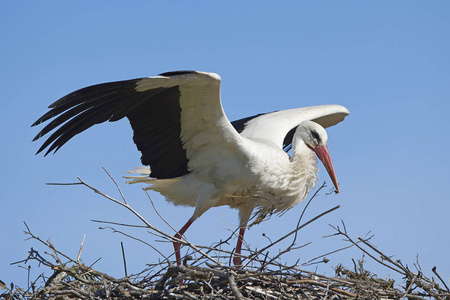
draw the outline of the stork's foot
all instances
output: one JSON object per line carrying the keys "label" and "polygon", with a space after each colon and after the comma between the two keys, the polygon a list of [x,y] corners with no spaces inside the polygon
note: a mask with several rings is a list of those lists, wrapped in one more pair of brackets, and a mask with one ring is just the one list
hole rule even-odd
{"label": "stork's foot", "polygon": [[240,268],[242,268],[242,262],[241,257],[234,255],[233,260],[233,264],[234,262],[235,267]]}

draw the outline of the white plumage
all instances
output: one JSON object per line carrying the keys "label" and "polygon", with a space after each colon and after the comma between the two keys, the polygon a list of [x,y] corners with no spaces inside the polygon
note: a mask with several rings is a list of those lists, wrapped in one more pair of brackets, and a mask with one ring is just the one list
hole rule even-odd
{"label": "white plumage", "polygon": [[[129,177],[131,183],[149,183],[148,188],[159,192],[176,205],[195,206],[194,214],[175,236],[180,238],[192,222],[212,207],[226,205],[239,210],[240,222],[240,231],[234,259],[236,266],[241,264],[240,253],[244,232],[253,211],[255,215],[254,223],[258,223],[268,214],[284,211],[303,201],[314,186],[317,179],[316,154],[324,164],[338,193],[339,188],[327,147],[327,135],[324,127],[332,126],[343,120],[349,113],[346,108],[338,105],[325,105],[287,110],[257,115],[230,123],[223,110],[220,99],[220,78],[217,74],[192,71],[166,72],[158,76],[96,85],[76,91],[60,99],[50,106],[51,110],[32,125],[38,124],[56,116],[37,136],[35,140],[60,126],[43,144],[38,153],[50,145],[47,154],[53,150],[57,151],[63,144],[77,134],[96,124],[106,121],[115,121],[127,116],[134,131],[134,140],[142,155],[142,164],[151,166],[131,171],[142,175]],[[177,260],[180,264],[179,243],[174,243]],[[293,153],[291,158],[285,151],[292,145]]]}

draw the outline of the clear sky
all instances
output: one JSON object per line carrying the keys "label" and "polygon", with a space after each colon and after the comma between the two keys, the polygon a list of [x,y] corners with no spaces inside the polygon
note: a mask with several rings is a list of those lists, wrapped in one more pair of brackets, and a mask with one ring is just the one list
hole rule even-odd
{"label": "clear sky", "polygon": [[[222,102],[228,117],[232,120],[262,112],[322,104],[342,104],[352,113],[344,122],[328,130],[330,151],[341,188],[341,194],[327,196],[325,191],[318,196],[307,211],[305,220],[338,204],[342,207],[299,232],[299,245],[312,241],[311,245],[286,256],[285,260],[305,262],[316,256],[347,245],[341,238],[321,238],[334,232],[327,224],[337,225],[343,219],[352,237],[363,236],[370,231],[376,236],[371,240],[381,250],[413,268],[417,256],[424,272],[431,276],[431,269],[435,264],[446,281],[450,278],[450,263],[448,252],[450,247],[449,154],[450,145],[448,112],[450,105],[450,5],[447,1],[129,1],[0,1],[1,83],[0,153],[1,157],[0,280],[26,285],[27,271],[9,263],[26,258],[28,250],[33,247],[42,253],[48,249],[33,241],[25,241],[23,220],[27,222],[34,234],[44,239],[50,238],[59,250],[75,258],[81,241],[86,236],[82,259],[88,265],[102,257],[95,267],[116,277],[123,277],[120,241],[124,241],[130,273],[140,272],[146,264],[161,259],[153,250],[109,230],[99,230],[93,219],[140,224],[130,213],[80,186],[62,187],[44,185],[48,182],[75,182],[77,175],[104,192],[119,197],[115,187],[101,167],[105,167],[119,182],[129,202],[153,224],[170,233],[170,229],[159,220],[139,186],[124,185],[123,172],[140,165],[140,155],[132,141],[132,132],[127,120],[97,126],[70,141],[57,154],[46,157],[34,155],[41,142],[30,143],[40,128],[30,128],[31,124],[46,111],[49,104],[74,90],[93,84],[155,75],[167,71],[190,69],[219,73],[222,78]],[[228,237],[227,227],[234,229],[238,222],[237,211],[222,207],[209,211],[191,226],[186,235],[191,242],[206,245]],[[281,217],[275,217],[247,231],[246,240],[254,250],[268,244],[262,232],[273,240],[293,229],[305,204],[302,203]],[[181,227],[191,214],[192,208],[175,207],[166,203],[160,195],[152,193],[152,197],[160,212],[176,228]],[[330,263],[306,267],[331,276],[337,263],[352,267],[351,258],[361,259],[360,251],[349,250],[329,257]],[[171,246],[144,232],[126,231],[141,237],[169,254]],[[392,271],[370,263],[370,258],[366,258],[371,269],[381,276],[398,278]],[[32,263],[31,279],[45,270]],[[322,166],[319,179],[332,185]]]}

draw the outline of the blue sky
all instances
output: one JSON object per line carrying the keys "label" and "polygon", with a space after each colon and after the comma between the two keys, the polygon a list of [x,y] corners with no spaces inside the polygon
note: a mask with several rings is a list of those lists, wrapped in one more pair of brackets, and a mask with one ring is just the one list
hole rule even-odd
{"label": "blue sky", "polygon": [[[344,122],[328,130],[330,151],[341,188],[341,194],[327,196],[325,190],[313,201],[305,216],[305,220],[338,204],[342,207],[299,232],[299,244],[312,241],[311,245],[288,255],[285,260],[305,262],[316,256],[348,245],[339,238],[321,238],[334,232],[327,224],[338,225],[342,219],[352,237],[363,236],[370,231],[376,236],[371,240],[379,249],[414,268],[417,255],[423,271],[430,276],[434,265],[446,281],[450,278],[449,246],[450,208],[448,189],[450,84],[450,4],[446,1],[290,1],[279,2],[257,1],[146,1],[136,2],[114,1],[1,1],[0,6],[2,115],[0,119],[1,157],[0,279],[26,286],[26,271],[9,263],[26,258],[30,246],[43,253],[47,249],[33,241],[24,241],[24,220],[34,233],[44,239],[50,238],[58,249],[75,258],[81,241],[86,236],[82,259],[88,265],[102,257],[95,267],[116,277],[123,277],[120,242],[124,241],[130,273],[140,272],[147,264],[161,258],[151,249],[108,230],[99,230],[93,219],[139,224],[138,220],[121,208],[80,186],[65,187],[47,186],[46,182],[74,182],[78,176],[104,192],[119,197],[115,187],[100,167],[105,167],[121,185],[129,202],[153,224],[167,232],[171,232],[155,214],[140,187],[124,185],[123,172],[140,165],[140,155],[132,142],[132,132],[126,120],[97,126],[70,141],[57,154],[46,157],[34,155],[40,144],[30,142],[40,128],[30,128],[31,124],[46,111],[49,104],[72,91],[93,84],[155,75],[167,71],[190,69],[219,73],[222,78],[222,102],[228,117],[232,120],[262,112],[321,104],[342,104],[352,113]],[[206,245],[228,237],[227,227],[234,229],[238,222],[236,211],[223,207],[210,210],[191,226],[186,235],[191,242]],[[252,248],[261,248],[268,243],[262,232],[273,240],[293,229],[306,203],[302,203],[281,217],[275,217],[249,230],[245,238]],[[176,228],[180,228],[193,212],[191,208],[173,207],[153,192],[152,197],[160,212]],[[340,263],[352,267],[351,258],[361,259],[360,251],[351,249],[328,257],[331,262],[304,268],[329,275],[333,274],[332,267]],[[170,253],[171,245],[161,244],[155,237],[144,232],[128,231]],[[366,258],[370,269],[383,277],[400,277]],[[31,279],[44,271],[32,262]],[[325,181],[332,185],[322,166],[319,184]]]}

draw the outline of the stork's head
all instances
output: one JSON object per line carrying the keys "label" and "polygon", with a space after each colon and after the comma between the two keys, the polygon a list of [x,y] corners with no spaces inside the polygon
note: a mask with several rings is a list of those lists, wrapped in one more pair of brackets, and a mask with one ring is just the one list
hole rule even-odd
{"label": "stork's head", "polygon": [[301,138],[307,147],[314,151],[317,156],[321,161],[326,169],[335,187],[337,193],[339,193],[339,187],[334,170],[327,146],[327,141],[328,137],[326,132],[324,128],[320,125],[312,121],[303,121],[298,127],[295,134],[296,138]]}

